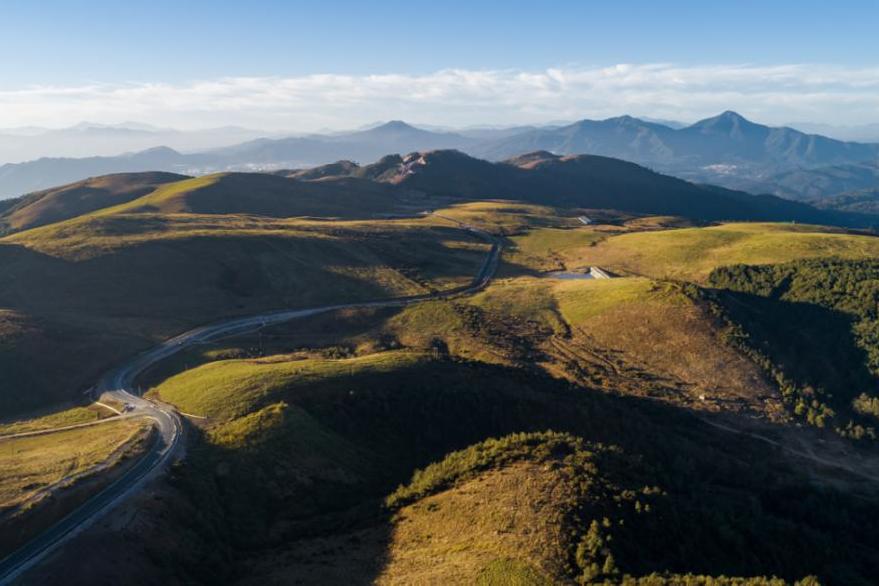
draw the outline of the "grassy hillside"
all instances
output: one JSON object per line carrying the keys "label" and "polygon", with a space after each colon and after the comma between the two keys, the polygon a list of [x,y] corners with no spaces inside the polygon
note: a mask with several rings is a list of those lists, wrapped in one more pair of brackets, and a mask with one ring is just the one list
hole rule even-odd
{"label": "grassy hillside", "polygon": [[[677,574],[778,575],[790,580],[814,573],[831,576],[840,571],[860,582],[871,564],[862,556],[839,557],[845,546],[837,539],[864,539],[845,535],[851,526],[841,518],[868,504],[804,484],[782,458],[653,403],[632,401],[586,391],[516,369],[435,359],[423,354],[394,352],[330,361],[280,356],[209,364],[171,378],[154,392],[182,407],[209,409],[203,444],[193,454],[193,465],[177,482],[204,503],[217,499],[235,548],[252,547],[259,535],[287,544],[259,556],[242,577],[245,581],[347,583],[354,574],[360,583],[410,583],[422,580],[471,582],[498,576],[559,582],[581,575],[638,576]],[[549,428],[574,431],[591,442],[619,444],[628,455],[569,436],[523,435],[481,444],[486,438]],[[813,498],[831,499],[839,513],[810,521]],[[387,496],[396,513],[390,516],[375,508]],[[752,494],[760,494],[765,507],[753,508]],[[445,458],[446,453],[474,446]]]}
{"label": "grassy hillside", "polygon": [[811,259],[770,266],[737,265],[714,270],[709,282],[724,291],[716,298],[728,314],[742,323],[742,340],[761,353],[778,373],[786,399],[798,413],[817,425],[839,428],[856,437],[875,436],[879,417],[879,399],[875,390],[879,363],[879,315],[877,311],[877,283],[879,264],[874,260]]}
{"label": "grassy hillside", "polygon": [[[876,238],[808,225],[743,223],[694,228],[689,220],[505,201],[460,202],[418,219],[374,219],[373,200],[319,199],[318,191],[343,179],[325,178],[311,184],[278,176],[218,175],[168,184],[137,200],[0,239],[0,307],[4,307],[0,354],[17,391],[0,395],[9,410],[60,398],[82,377],[165,336],[211,319],[281,307],[298,307],[437,291],[469,282],[483,261],[488,245],[456,222],[487,228],[506,240],[501,277],[475,295],[398,307],[350,309],[311,317],[185,350],[139,380],[155,396],[194,416],[187,428],[187,457],[131,514],[124,512],[90,537],[88,548],[117,563],[84,564],[72,548],[40,571],[50,573],[65,564],[95,581],[118,582],[135,569],[144,582],[265,583],[485,583],[710,583],[719,576],[777,576],[788,583],[813,573],[831,584],[868,584],[879,571],[878,497],[869,471],[879,467],[873,447],[790,425],[800,408],[777,369],[837,361],[840,369],[859,362],[837,321],[825,362],[813,357],[826,341],[812,306],[789,330],[774,327],[778,299],[752,292],[736,314],[721,292],[698,288],[718,266],[828,257],[867,258],[879,249]],[[623,276],[609,280],[561,280],[545,271],[599,265]],[[393,179],[397,161],[387,161],[375,202],[409,183],[409,174]],[[872,271],[864,269],[865,282],[845,289],[870,306]],[[460,184],[460,176],[442,184],[484,194],[485,182]],[[314,204],[347,220],[306,218]],[[573,178],[557,200],[574,196]],[[581,160],[571,172],[596,171]],[[805,297],[796,301],[815,306],[827,300]],[[587,227],[576,219],[583,213],[597,221]],[[807,332],[807,342],[795,343],[794,331]],[[779,275],[754,279],[761,287]]]}
{"label": "grassy hillside", "polygon": [[459,152],[446,150],[410,154],[397,164],[395,170],[383,170],[380,180],[433,195],[482,200],[497,198],[521,200],[542,205],[613,210],[643,214],[675,215],[702,220],[770,220],[833,223],[859,220],[824,212],[810,206],[770,196],[757,196],[712,186],[701,186],[657,173],[633,163],[611,158],[591,155],[556,156],[546,152],[535,153],[524,165],[518,165],[516,160],[504,163],[492,163],[470,157]]}
{"label": "grassy hillside", "polygon": [[457,206],[436,211],[434,217],[450,217],[494,230],[508,238],[502,270],[503,275],[533,274],[566,269],[578,270],[595,265],[620,273],[703,282],[715,267],[736,264],[771,264],[806,258],[869,258],[879,252],[879,239],[870,235],[821,226],[787,223],[726,223],[708,226],[694,226],[682,218],[653,216],[635,217],[623,214],[606,214],[586,227],[576,220],[575,213],[596,217],[593,211],[577,211],[534,206],[516,206],[509,202],[484,202]]}
{"label": "grassy hillside", "polygon": [[[84,217],[23,232],[0,241],[0,260],[5,268],[0,280],[0,297],[6,342],[0,340],[0,361],[9,365],[9,391],[0,396],[0,415],[12,408],[41,407],[49,400],[71,398],[124,355],[194,325],[233,315],[286,307],[304,307],[422,293],[468,284],[485,258],[487,244],[457,227],[433,226],[424,222],[379,221],[346,223],[277,219],[231,215],[217,216],[186,214],[110,214]],[[68,365],[80,361],[72,373]]]}
{"label": "grassy hillside", "polygon": [[406,201],[406,195],[384,184],[353,178],[340,178],[309,182],[273,175],[257,173],[227,173],[206,176],[177,182],[163,186],[147,196],[107,210],[102,213],[141,212],[162,213],[233,214],[246,214],[273,217],[311,216],[353,218],[368,218],[379,214],[392,212]]}
{"label": "grassy hillside", "polygon": [[[684,285],[637,277],[596,282],[525,277],[500,280],[473,298],[430,302],[400,309],[351,311],[319,316],[191,351],[152,376],[156,395],[190,413],[207,417],[192,434],[189,462],[174,473],[168,504],[155,528],[128,538],[146,540],[176,576],[209,576],[218,581],[336,583],[410,583],[420,580],[559,582],[588,574],[639,583],[713,583],[704,575],[778,576],[790,582],[813,573],[830,583],[868,583],[879,555],[858,548],[875,541],[873,523],[850,523],[850,518],[870,519],[877,507],[872,490],[856,479],[704,423],[690,415],[690,409],[757,415],[767,422],[755,428],[785,443],[784,415],[775,412],[776,389],[763,379],[762,370],[725,341],[730,326]],[[551,429],[575,434],[575,448],[521,450],[522,443],[481,444],[488,438]],[[620,446],[626,464],[605,468],[587,457],[571,468],[567,456],[604,453],[599,444]],[[529,252],[538,261],[560,241],[552,231],[548,246],[538,240]],[[180,524],[187,526],[185,545],[160,539]],[[116,551],[119,533],[108,533],[107,552]],[[622,481],[638,490],[616,494],[612,488]],[[233,552],[252,551],[245,563]]]}
{"label": "grassy hillside", "polygon": [[19,433],[46,430],[93,422],[117,415],[113,411],[93,403],[88,405],[72,407],[61,411],[55,411],[34,418],[0,423],[0,437]]}
{"label": "grassy hillside", "polygon": [[127,463],[133,461],[148,447],[151,436],[149,422],[142,419],[126,419],[93,426],[36,436],[0,439],[0,465],[4,471],[0,481],[0,555],[6,555],[37,534],[40,529],[58,521],[93,494],[110,483]]}
{"label": "grassy hillside", "polygon": [[58,302],[59,291],[45,285],[59,283],[68,290],[61,306],[112,307],[145,317],[154,315],[179,316],[197,312],[188,319],[202,319],[198,314],[229,315],[239,305],[252,309],[269,304],[278,307],[378,297],[419,292],[469,282],[488,250],[482,241],[461,230],[411,222],[333,223],[267,219],[236,216],[139,216],[115,215],[53,225],[12,236],[0,244],[0,254],[16,281],[7,275],[7,287],[0,289],[1,302],[15,307],[37,307],[46,296]]}
{"label": "grassy hillside", "polygon": [[54,434],[3,440],[0,458],[4,473],[0,489],[0,511],[5,512],[37,496],[47,488],[79,474],[104,461],[120,446],[126,444],[142,432],[144,421],[125,420],[98,426],[59,432]]}
{"label": "grassy hillside", "polygon": [[[577,265],[582,263],[584,252],[613,233],[613,231],[583,227],[578,228],[550,228],[531,230],[522,235],[511,238],[512,246],[505,256],[505,266],[509,272],[524,269],[534,271],[562,270],[571,265]],[[511,265],[518,265],[515,269]]]}
{"label": "grassy hillside", "polygon": [[127,173],[90,178],[76,183],[34,193],[4,203],[3,210],[0,214],[0,232],[19,231],[76,217],[99,209],[133,200],[149,193],[161,185],[186,179],[184,176],[171,173],[150,172],[146,173]]}
{"label": "grassy hillside", "polygon": [[[426,302],[398,310],[330,314],[268,329],[257,336],[249,336],[190,351],[156,372],[149,380],[157,381],[182,369],[221,358],[242,357],[284,352],[303,347],[320,347],[318,354],[305,356],[322,360],[334,356],[359,356],[379,350],[409,348],[435,356],[446,355],[523,368],[541,367],[559,377],[600,387],[610,392],[660,398],[671,403],[709,410],[747,411],[770,419],[783,418],[777,392],[765,379],[760,369],[724,342],[727,326],[675,285],[636,278],[578,281],[522,277],[497,281],[484,291],[468,299]],[[200,397],[199,385],[213,389],[220,381],[194,385],[189,396]],[[300,362],[291,376],[306,376],[305,362]],[[186,404],[196,410],[203,406]]]}
{"label": "grassy hillside", "polygon": [[183,411],[201,415],[213,420],[228,421],[244,415],[258,406],[266,405],[267,397],[281,388],[291,392],[300,387],[307,387],[337,381],[356,371],[361,376],[377,376],[401,369],[414,367],[426,357],[419,354],[402,352],[387,353],[354,358],[344,361],[321,359],[284,360],[270,357],[263,360],[238,360],[214,362],[171,378],[161,386],[159,393],[162,399],[177,406]]}
{"label": "grassy hillside", "polygon": [[504,200],[492,200],[461,203],[438,209],[433,212],[433,217],[450,219],[472,225],[499,235],[515,234],[532,228],[570,226],[582,225],[573,217],[573,210],[530,204],[520,201]]}
{"label": "grassy hillside", "polygon": [[[99,316],[77,315],[37,318],[25,312],[6,310],[0,310],[0,368],[4,382],[0,395],[0,422],[12,421],[23,415],[30,417],[35,409],[39,414],[86,399],[81,393],[96,382],[105,369],[142,348],[146,341],[135,319],[103,320]],[[56,300],[63,299],[63,292]]]}
{"label": "grassy hillside", "polygon": [[[536,347],[531,354],[555,374],[602,387],[612,392],[652,397],[698,409],[748,412],[772,419],[785,419],[777,391],[768,383],[760,368],[725,343],[726,326],[712,315],[708,307],[696,302],[677,285],[643,278],[621,278],[609,280],[570,280],[518,278],[500,281],[473,299],[473,304],[485,311],[483,317],[496,340],[504,340],[500,324],[508,324],[506,336],[514,335],[516,328]],[[471,344],[469,356],[485,358],[485,345]],[[449,348],[460,349],[462,336],[447,336]],[[416,330],[426,334],[430,329],[422,325]],[[412,336],[401,336],[406,342]]]}
{"label": "grassy hillside", "polygon": [[[381,584],[427,583],[516,584],[547,584],[568,582],[573,577],[577,583],[607,582],[700,583],[722,583],[709,577],[670,574],[635,577],[628,572],[621,555],[635,535],[646,530],[666,494],[642,476],[630,469],[639,464],[616,447],[590,444],[570,434],[549,432],[513,435],[489,440],[449,455],[415,474],[410,483],[397,489],[387,501],[398,510],[393,519],[394,530],[387,563],[377,582]],[[739,583],[767,584],[771,580],[757,578]]]}
{"label": "grassy hillside", "polygon": [[836,232],[823,227],[793,224],[739,224],[735,223],[709,227],[625,234],[606,239],[594,247],[583,251],[581,265],[596,264],[615,270],[656,277],[704,281],[712,270],[719,266],[743,263],[752,264],[771,264],[803,258],[827,257],[868,258],[879,254],[879,238]]}
{"label": "grassy hillside", "polygon": [[512,199],[543,205],[624,211],[630,213],[675,215],[704,220],[784,220],[862,225],[870,219],[821,211],[810,206],[771,196],[758,196],[712,186],[698,185],[657,173],[633,163],[603,156],[587,155],[558,156],[544,150],[530,153],[501,163],[493,163],[452,150],[413,152],[403,157],[391,155],[373,164],[360,167],[345,161],[299,174],[300,177],[353,177],[368,178],[435,196],[469,200]]}

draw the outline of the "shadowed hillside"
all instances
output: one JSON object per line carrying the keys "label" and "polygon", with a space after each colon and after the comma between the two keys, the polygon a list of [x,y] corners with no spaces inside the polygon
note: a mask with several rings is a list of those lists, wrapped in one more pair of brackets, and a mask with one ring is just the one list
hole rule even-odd
{"label": "shadowed hillside", "polygon": [[357,218],[371,217],[394,210],[404,199],[402,193],[387,185],[354,178],[332,178],[321,181],[306,182],[268,174],[231,173],[207,176],[166,185],[147,196],[106,211],[110,213],[129,212],[219,214],[245,214],[269,217],[315,216],[326,217]]}
{"label": "shadowed hillside", "polygon": [[326,176],[337,172],[345,176],[365,177],[433,195],[467,199],[518,199],[546,205],[617,210],[636,213],[677,215],[706,220],[731,219],[766,220],[792,220],[816,223],[864,223],[865,219],[820,211],[808,206],[769,196],[757,196],[710,186],[702,186],[656,173],[632,163],[600,156],[583,155],[562,157],[546,152],[536,152],[501,163],[494,163],[474,158],[457,151],[444,150],[409,154],[404,157],[389,156],[374,164],[362,167],[337,164],[308,171],[308,176]]}
{"label": "shadowed hillside", "polygon": [[19,231],[72,218],[106,207],[131,201],[149,193],[162,184],[185,180],[185,176],[169,173],[150,172],[101,176],[61,187],[35,193],[13,200],[3,201],[4,208],[0,214],[0,231]]}
{"label": "shadowed hillside", "polygon": [[[469,283],[483,261],[487,245],[460,229],[419,224],[369,223],[342,224],[261,218],[255,216],[175,214],[119,214],[84,217],[23,232],[0,242],[0,307],[11,310],[10,337],[0,346],[13,367],[7,377],[8,391],[0,399],[0,412],[32,408],[76,396],[122,356],[195,325],[232,315],[289,307],[300,307],[422,293]],[[80,351],[85,353],[76,369],[65,368]]]}

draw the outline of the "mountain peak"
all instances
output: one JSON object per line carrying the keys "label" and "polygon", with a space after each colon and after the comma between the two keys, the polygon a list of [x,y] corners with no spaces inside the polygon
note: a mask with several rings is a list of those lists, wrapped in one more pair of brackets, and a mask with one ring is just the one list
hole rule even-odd
{"label": "mountain peak", "polygon": [[693,124],[690,128],[705,131],[717,131],[725,133],[730,132],[739,132],[761,128],[765,128],[758,124],[753,123],[738,113],[730,110],[728,110],[716,116],[704,119]]}
{"label": "mountain peak", "polygon": [[153,158],[153,159],[161,157],[168,158],[174,158],[182,156],[178,151],[166,146],[157,146],[144,150],[123,155],[123,157],[136,158]]}
{"label": "mountain peak", "polygon": [[704,119],[694,124],[694,126],[699,125],[731,124],[754,124],[741,115],[733,110],[727,110],[716,116]]}
{"label": "mountain peak", "polygon": [[407,131],[418,130],[418,129],[407,123],[401,120],[391,120],[372,129],[374,131],[396,131],[394,132]]}

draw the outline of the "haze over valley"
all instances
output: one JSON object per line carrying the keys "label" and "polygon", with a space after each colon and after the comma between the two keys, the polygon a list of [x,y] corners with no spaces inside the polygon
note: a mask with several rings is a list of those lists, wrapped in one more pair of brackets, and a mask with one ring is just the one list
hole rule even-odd
{"label": "haze over valley", "polygon": [[[486,160],[499,161],[538,150],[560,155],[594,154],[626,160],[688,180],[800,201],[819,200],[879,187],[879,143],[847,142],[804,133],[787,127],[770,127],[749,121],[735,112],[730,111],[689,125],[667,125],[626,116],[597,121],[586,120],[558,126],[497,128],[459,131],[421,129],[401,121],[382,123],[360,131],[275,138],[262,137],[227,146],[185,153],[163,145],[121,155],[78,158],[45,158],[0,166],[0,194],[10,197],[101,174],[155,170],[200,175],[221,171],[269,171],[308,167],[344,160],[369,164],[390,153],[403,154],[434,149],[455,149]],[[245,129],[218,129],[210,132],[218,144],[232,140],[235,133],[259,134]],[[191,138],[204,141],[209,137]]]}

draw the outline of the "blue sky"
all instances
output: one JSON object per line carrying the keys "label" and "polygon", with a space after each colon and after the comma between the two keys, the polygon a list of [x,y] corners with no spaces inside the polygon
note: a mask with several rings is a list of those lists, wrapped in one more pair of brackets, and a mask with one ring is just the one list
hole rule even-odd
{"label": "blue sky", "polygon": [[[168,94],[193,93],[194,83],[205,99],[212,99],[205,86],[218,79],[286,80],[300,106],[276,113],[285,125],[356,123],[351,96],[370,94],[374,102],[361,109],[363,115],[384,116],[387,98],[374,88],[362,89],[371,76],[394,76],[425,81],[449,70],[469,72],[472,78],[480,72],[507,72],[505,80],[482,80],[487,84],[508,83],[512,71],[524,76],[559,72],[601,71],[624,63],[640,67],[659,65],[698,75],[708,67],[734,73],[717,82],[716,89],[737,98],[730,90],[737,81],[748,96],[727,107],[753,111],[777,122],[811,116],[817,121],[853,123],[874,113],[869,122],[879,122],[879,114],[869,100],[876,87],[863,89],[879,63],[879,1],[678,1],[556,2],[484,1],[286,2],[263,0],[245,2],[199,1],[45,1],[2,0],[0,8],[0,107],[0,126],[14,122],[60,124],[69,117],[94,114],[110,123],[122,115],[119,104],[105,108],[75,92],[78,109],[65,102],[58,89],[100,88],[97,93],[125,88],[159,86]],[[180,124],[188,120],[210,125],[225,118],[245,124],[265,124],[273,118],[263,99],[259,114],[229,110],[229,92],[247,92],[240,83],[233,88],[222,83],[213,99],[227,111],[198,110],[192,103],[171,100],[163,114],[155,94],[133,105],[131,113],[157,123]],[[483,103],[468,116],[463,94],[447,95],[436,83],[424,91],[430,96],[441,92],[454,107],[443,108],[427,98],[402,109],[427,123],[469,124],[488,111]],[[528,84],[512,88],[526,101],[503,104],[497,117],[520,123],[529,117],[555,119],[576,115],[578,94],[557,95],[571,89],[563,84],[554,89],[559,105],[558,114],[536,107],[540,92],[527,103]],[[715,104],[675,105],[673,75],[642,94],[657,96],[656,116],[697,117]],[[804,71],[826,71],[819,85],[800,86],[790,74],[771,88],[748,90],[749,84],[761,85],[767,67],[805,66]],[[311,114],[320,93],[339,97],[339,84],[317,87],[314,76],[344,76],[344,96],[329,107]],[[612,90],[604,108],[586,98],[582,115],[613,113]],[[858,93],[847,112],[831,108],[832,95]],[[619,104],[639,109],[635,114],[650,115],[648,100],[624,99]],[[294,81],[305,79],[314,96],[303,98]],[[784,90],[798,100],[784,116]],[[803,93],[820,93],[812,106],[802,104]],[[51,86],[54,94],[20,94]],[[741,67],[748,68],[752,77],[742,78]],[[269,81],[256,90],[264,95]]]}

